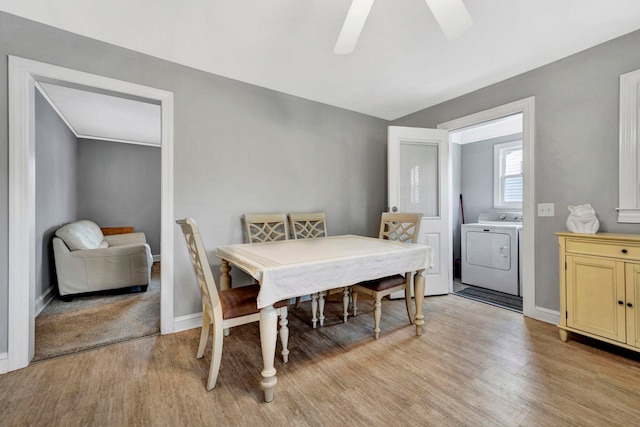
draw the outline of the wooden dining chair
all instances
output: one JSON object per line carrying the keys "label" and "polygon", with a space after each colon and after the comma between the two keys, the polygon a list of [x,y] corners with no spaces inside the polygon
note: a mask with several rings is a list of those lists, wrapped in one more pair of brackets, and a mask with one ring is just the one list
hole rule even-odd
{"label": "wooden dining chair", "polygon": [[[230,328],[258,321],[260,312],[256,300],[260,285],[253,285],[228,289],[223,291],[218,291],[195,220],[191,218],[184,218],[176,221],[180,226],[185,237],[191,260],[201,294],[203,311],[202,326],[197,358],[202,358],[208,340],[210,324],[213,324],[213,336],[211,361],[207,385],[207,391],[215,387],[221,363],[224,330]],[[282,346],[282,356],[284,364],[288,362],[288,328],[287,311],[288,301],[282,301],[273,305],[280,319],[279,334]]]}
{"label": "wooden dining chair", "polygon": [[314,213],[288,213],[291,232],[293,239],[299,239],[327,237],[326,217],[324,212],[318,212]]}
{"label": "wooden dining chair", "polygon": [[[411,278],[409,274],[404,275],[398,274],[392,276],[361,282],[352,286],[352,303],[353,315],[356,316],[357,312],[357,297],[358,293],[365,294],[371,296],[375,299],[374,306],[374,333],[375,339],[379,339],[381,312],[381,299],[389,295],[394,292],[402,290],[406,292],[410,291],[409,286]],[[421,220],[423,215],[420,213],[390,213],[386,212],[382,214],[379,232],[379,238],[382,239],[413,243],[417,242]],[[411,324],[415,318],[410,305],[407,301],[407,311]]]}
{"label": "wooden dining chair", "polygon": [[286,213],[276,213],[274,214],[245,214],[244,217],[245,230],[248,243],[253,243],[274,241],[285,240],[289,240],[289,227]]}
{"label": "wooden dining chair", "polygon": [[[288,213],[291,232],[293,239],[319,238],[328,236],[325,212],[316,212],[314,213]],[[346,301],[344,304],[344,321],[346,321],[348,315],[349,293],[349,288],[337,288],[311,295],[312,321],[312,327],[315,328],[318,322],[323,326],[325,317],[324,315],[325,301],[325,296],[339,292],[346,296]],[[298,308],[300,303],[300,297],[296,297],[296,308]],[[345,289],[347,293],[344,294]]]}

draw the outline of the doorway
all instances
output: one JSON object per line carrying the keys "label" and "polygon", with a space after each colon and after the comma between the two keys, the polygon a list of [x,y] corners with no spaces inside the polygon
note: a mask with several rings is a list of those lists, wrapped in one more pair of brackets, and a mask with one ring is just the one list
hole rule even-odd
{"label": "doorway", "polygon": [[8,371],[27,367],[34,355],[35,309],[35,172],[33,162],[35,146],[35,119],[34,96],[36,82],[48,82],[85,88],[95,91],[135,99],[142,99],[159,104],[161,108],[161,173],[162,177],[161,226],[161,260],[163,268],[161,274],[161,334],[173,333],[173,158],[173,94],[166,91],[16,57],[9,56],[9,188],[9,302]]}
{"label": "doorway", "polygon": [[[496,120],[516,114],[522,114],[522,168],[524,181],[522,199],[522,222],[523,226],[520,241],[520,246],[523,310],[525,316],[536,318],[545,318],[544,313],[537,313],[535,302],[535,223],[534,219],[535,209],[534,203],[535,199],[534,185],[535,181],[534,172],[534,115],[535,97],[530,97],[443,123],[439,124],[437,128],[452,131],[469,127]],[[459,209],[459,194],[451,194],[450,210]],[[448,180],[452,181],[451,173]],[[452,265],[454,260],[452,255],[451,260]]]}
{"label": "doorway", "polygon": [[459,210],[453,214],[458,218],[453,224],[454,294],[463,297],[522,313],[522,297],[519,262],[519,238],[522,228],[522,198],[523,194],[522,153],[522,114],[518,113],[495,120],[451,131],[450,136],[452,155],[452,194],[459,194]]}
{"label": "doorway", "polygon": [[[36,194],[35,216],[36,220],[36,305],[34,362],[160,333],[160,262],[161,186],[160,109],[158,105],[45,83],[37,83],[36,100],[35,182]],[[146,288],[120,288],[63,298],[56,294],[57,265],[54,261],[53,238],[60,226],[86,218],[103,227],[117,227],[104,229],[104,233],[140,232],[157,260],[151,268],[151,278]]]}

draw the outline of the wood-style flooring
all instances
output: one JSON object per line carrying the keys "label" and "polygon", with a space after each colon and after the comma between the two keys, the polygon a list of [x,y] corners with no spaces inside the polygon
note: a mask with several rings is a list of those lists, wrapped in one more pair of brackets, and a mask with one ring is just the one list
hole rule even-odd
{"label": "wood-style flooring", "polygon": [[561,342],[555,326],[525,318],[520,314],[456,296],[452,295],[426,298],[424,335],[416,338],[414,327],[408,325],[403,301],[384,301],[380,340],[373,340],[371,302],[361,301],[359,315],[341,324],[341,301],[328,302],[326,326],[311,330],[309,303],[290,311],[290,363],[283,364],[278,354],[276,364],[278,382],[273,403],[265,404],[259,386],[261,363],[257,323],[234,328],[226,339],[217,387],[208,393],[205,388],[210,358],[210,347],[201,361],[196,359],[199,329],[163,336],[150,337],[33,364],[27,368],[0,376],[0,426],[288,426],[554,426],[627,426],[640,424],[640,356],[573,335],[567,343]]}

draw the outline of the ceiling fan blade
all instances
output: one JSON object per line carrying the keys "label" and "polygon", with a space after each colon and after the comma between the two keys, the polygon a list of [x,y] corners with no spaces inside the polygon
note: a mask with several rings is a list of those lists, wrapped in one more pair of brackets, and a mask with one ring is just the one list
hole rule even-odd
{"label": "ceiling fan blade", "polygon": [[462,0],[426,0],[426,1],[439,24],[447,39],[452,40],[459,36],[470,28],[473,23],[472,19]]}
{"label": "ceiling fan blade", "polygon": [[334,54],[350,54],[354,49],[371,8],[373,4],[374,0],[353,0],[334,48]]}

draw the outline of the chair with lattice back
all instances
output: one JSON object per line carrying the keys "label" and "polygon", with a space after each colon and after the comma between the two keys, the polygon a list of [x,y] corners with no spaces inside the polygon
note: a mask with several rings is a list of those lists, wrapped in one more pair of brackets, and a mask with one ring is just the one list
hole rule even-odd
{"label": "chair with lattice back", "polygon": [[[362,282],[352,286],[352,307],[354,317],[357,313],[357,294],[361,293],[372,296],[375,300],[374,305],[374,333],[375,339],[379,339],[381,312],[381,299],[397,291],[403,290],[409,292],[410,275],[396,275]],[[382,239],[413,243],[417,242],[420,223],[423,215],[420,213],[411,214],[407,213],[390,213],[386,212],[382,214],[379,232],[379,238]],[[407,299],[407,311],[410,322],[413,322],[414,315]]]}
{"label": "chair with lattice back", "polygon": [[285,240],[289,240],[289,227],[286,213],[278,213],[274,214],[244,214],[244,220],[247,243],[253,243],[274,241]]}
{"label": "chair with lattice back", "polygon": [[[207,391],[215,387],[221,362],[224,330],[237,326],[259,321],[260,311],[257,307],[257,296],[259,289],[259,285],[253,285],[234,288],[218,292],[195,219],[185,218],[176,221],[180,226],[185,237],[190,257],[202,298],[203,315],[199,346],[196,358],[202,358],[208,340],[210,324],[213,324],[213,336],[211,361],[207,385]],[[282,356],[285,364],[288,360],[288,328],[287,311],[288,301],[281,301],[273,305],[280,319],[279,335],[282,346]],[[260,351],[260,345],[256,348]]]}
{"label": "chair with lattice back", "polygon": [[[288,213],[291,232],[294,239],[302,239],[327,237],[326,217],[324,212],[317,212],[313,213]],[[311,295],[312,321],[313,328],[316,328],[318,321],[323,327],[325,317],[324,314],[325,300],[325,296],[336,293],[343,293],[344,309],[343,315],[345,323],[348,315],[349,288],[337,288]],[[296,308],[298,308],[300,303],[299,296],[296,300]],[[348,291],[344,295],[344,289]]]}
{"label": "chair with lattice back", "polygon": [[326,218],[324,212],[319,212],[315,213],[288,213],[290,225],[292,235],[294,239],[300,239],[324,237],[327,237]]}

